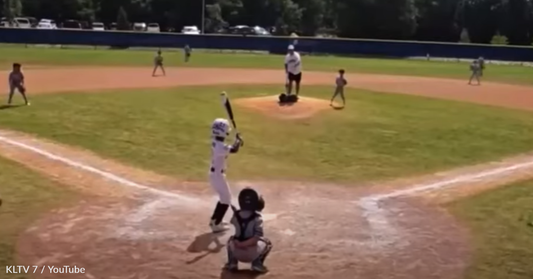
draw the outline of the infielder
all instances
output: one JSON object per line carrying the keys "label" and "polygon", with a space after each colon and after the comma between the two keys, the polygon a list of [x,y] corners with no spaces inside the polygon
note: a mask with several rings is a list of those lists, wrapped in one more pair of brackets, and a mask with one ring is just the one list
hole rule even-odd
{"label": "infielder", "polygon": [[12,67],[12,71],[9,75],[9,81],[10,89],[8,101],[8,105],[11,105],[12,101],[12,97],[16,89],[23,96],[25,103],[28,107],[30,104],[25,94],[26,90],[25,85],[24,86],[25,79],[21,69],[22,65],[18,63],[14,63]]}
{"label": "infielder", "polygon": [[347,80],[344,78],[345,70],[341,69],[338,71],[339,75],[336,79],[336,87],[333,95],[331,99],[330,106],[334,105],[333,104],[333,102],[337,95],[340,95],[341,98],[343,103],[343,106],[345,106],[345,99],[344,92],[344,88],[347,84]]}
{"label": "infielder", "polygon": [[298,96],[300,90],[300,86],[302,75],[302,66],[300,54],[294,50],[294,45],[288,45],[288,53],[285,58],[285,69],[287,77],[287,82],[286,86],[287,90],[287,95],[291,95],[292,91],[293,81],[296,85],[296,96]]}
{"label": "infielder", "polygon": [[220,118],[216,118],[212,124],[212,136],[213,138],[211,148],[211,164],[209,172],[209,178],[211,186],[219,196],[219,200],[216,205],[209,225],[214,233],[222,232],[228,229],[227,224],[223,223],[222,221],[231,203],[231,193],[226,178],[226,162],[227,158],[230,153],[237,153],[243,144],[243,140],[237,132],[235,141],[231,146],[224,143],[231,130],[231,127],[228,120]]}
{"label": "infielder", "polygon": [[483,76],[483,72],[485,68],[485,63],[484,58],[480,56],[478,59],[480,66],[481,69],[480,74],[481,78]]}
{"label": "infielder", "polygon": [[472,73],[468,83],[470,85],[472,84],[472,80],[475,79],[476,79],[477,83],[477,85],[480,85],[480,81],[481,71],[482,71],[481,66],[479,60],[475,59],[470,65],[470,69]]}
{"label": "infielder", "polygon": [[228,240],[227,249],[227,253],[228,261],[224,268],[230,271],[237,271],[239,262],[251,263],[252,270],[261,273],[265,273],[269,271],[264,265],[264,261],[269,254],[272,248],[272,243],[268,239],[264,237],[263,220],[260,212],[264,209],[265,203],[262,197],[253,188],[244,188],[239,194],[238,199],[240,209],[233,207],[234,213],[231,222],[235,229],[235,234]]}
{"label": "infielder", "polygon": [[161,69],[163,73],[163,76],[166,76],[165,70],[163,66],[163,59],[161,50],[158,50],[156,55],[154,58],[154,67],[152,75],[153,76],[155,77],[156,76],[156,72],[158,68],[162,68]]}
{"label": "infielder", "polygon": [[188,44],[184,46],[184,59],[186,63],[190,60],[191,55],[191,51],[192,51],[189,45]]}

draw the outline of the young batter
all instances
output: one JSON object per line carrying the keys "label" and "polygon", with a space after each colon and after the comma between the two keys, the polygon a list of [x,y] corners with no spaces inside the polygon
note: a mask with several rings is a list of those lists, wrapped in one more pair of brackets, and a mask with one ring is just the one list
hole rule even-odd
{"label": "young batter", "polygon": [[232,206],[234,213],[231,222],[235,229],[235,234],[228,240],[227,251],[228,261],[224,268],[230,271],[237,271],[239,262],[251,263],[252,270],[261,273],[265,273],[269,270],[264,266],[264,262],[269,254],[273,246],[269,239],[264,237],[263,220],[260,212],[264,209],[265,204],[263,199],[253,188],[245,188],[240,192],[238,197],[240,210]]}
{"label": "young batter", "polygon": [[331,99],[330,106],[333,105],[333,102],[337,95],[340,95],[341,98],[343,103],[343,106],[345,106],[345,103],[344,88],[347,84],[347,82],[345,78],[344,77],[345,71],[342,69],[338,71],[339,75],[336,79],[336,87],[333,95]]}
{"label": "young batter", "polygon": [[215,190],[219,197],[219,200],[215,208],[209,225],[214,233],[222,232],[228,229],[227,224],[223,223],[222,221],[231,203],[231,193],[226,178],[226,162],[227,158],[230,153],[237,153],[243,144],[243,140],[237,132],[235,142],[231,145],[227,145],[224,141],[231,131],[231,127],[228,120],[220,118],[216,118],[212,124],[212,136],[213,138],[211,146],[211,164],[209,172],[209,178],[211,186]]}
{"label": "young batter", "polygon": [[24,75],[22,72],[21,68],[21,64],[17,63],[14,63],[12,67],[12,71],[9,75],[9,81],[10,89],[8,101],[8,105],[11,105],[14,92],[15,92],[16,89],[23,97],[26,105],[29,106],[30,104],[25,94],[26,90],[24,83]]}
{"label": "young batter", "polygon": [[162,68],[161,69],[163,73],[163,76],[166,76],[165,70],[163,66],[163,59],[161,51],[159,50],[157,53],[157,54],[154,59],[154,67],[152,76],[157,76],[155,75],[158,68]]}

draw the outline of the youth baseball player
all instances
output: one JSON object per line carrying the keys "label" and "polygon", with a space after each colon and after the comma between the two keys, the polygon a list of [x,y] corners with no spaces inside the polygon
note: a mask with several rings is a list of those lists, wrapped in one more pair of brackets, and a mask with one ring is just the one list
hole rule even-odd
{"label": "youth baseball player", "polygon": [[158,68],[162,68],[161,69],[163,73],[163,76],[166,76],[165,70],[163,66],[163,59],[161,50],[159,50],[154,58],[154,67],[152,75],[153,76],[155,77],[156,76],[156,72]]}
{"label": "youth baseball player", "polygon": [[299,53],[295,51],[294,45],[288,45],[288,53],[285,58],[285,69],[287,77],[287,82],[286,86],[287,91],[287,95],[290,95],[292,92],[293,81],[295,83],[296,95],[297,97],[300,90],[300,86],[302,75],[302,63],[301,58]]}
{"label": "youth baseball player", "polygon": [[485,68],[485,62],[484,58],[480,56],[478,59],[481,70],[480,73],[480,77],[484,76],[483,75],[483,72]]}
{"label": "youth baseball player", "polygon": [[473,79],[476,79],[477,83],[477,85],[480,85],[481,67],[479,60],[475,59],[470,65],[470,69],[472,73],[469,80],[468,84],[471,85]]}
{"label": "youth baseball player", "polygon": [[186,63],[189,62],[191,55],[191,49],[189,45],[188,44],[184,46],[184,58]]}
{"label": "youth baseball player", "polygon": [[24,74],[23,74],[21,69],[22,65],[18,63],[14,63],[12,67],[12,71],[9,75],[9,81],[10,89],[8,101],[8,105],[11,105],[14,92],[15,92],[16,89],[23,97],[26,105],[29,106],[30,104],[25,94],[26,90],[24,83],[25,83]]}
{"label": "youth baseball player", "polygon": [[331,99],[330,106],[334,105],[333,104],[333,102],[337,95],[341,95],[339,96],[341,97],[343,104],[344,107],[345,105],[344,87],[347,85],[347,80],[344,78],[345,70],[341,69],[340,71],[339,69],[339,75],[336,79],[336,87],[333,95]]}
{"label": "youth baseball player", "polygon": [[238,198],[240,209],[233,207],[234,213],[231,222],[235,229],[235,234],[229,239],[226,247],[227,253],[228,261],[224,268],[230,271],[237,271],[239,262],[251,263],[252,270],[261,273],[265,273],[269,270],[264,266],[264,262],[271,250],[273,245],[268,239],[264,237],[263,220],[260,212],[264,209],[265,204],[263,199],[253,188],[246,188],[240,191]]}
{"label": "youth baseball player", "polygon": [[243,144],[243,140],[237,132],[236,139],[232,145],[225,144],[225,140],[229,135],[231,128],[229,121],[227,119],[217,118],[212,124],[212,133],[211,156],[211,164],[209,172],[209,176],[210,184],[218,195],[219,199],[214,210],[210,223],[211,230],[215,233],[222,232],[228,229],[227,224],[222,222],[225,215],[231,203],[231,194],[228,183],[226,179],[226,162],[227,158],[230,153],[237,153]]}

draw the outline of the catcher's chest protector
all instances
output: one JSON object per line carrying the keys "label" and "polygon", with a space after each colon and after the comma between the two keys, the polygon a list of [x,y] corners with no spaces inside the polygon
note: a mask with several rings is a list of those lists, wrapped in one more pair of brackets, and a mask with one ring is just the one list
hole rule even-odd
{"label": "catcher's chest protector", "polygon": [[254,229],[256,217],[259,215],[255,212],[251,213],[249,217],[245,218],[241,216],[241,210],[235,212],[234,216],[237,222],[238,226],[238,228],[236,228],[236,233],[235,238],[240,241],[245,241],[253,237],[255,233]]}

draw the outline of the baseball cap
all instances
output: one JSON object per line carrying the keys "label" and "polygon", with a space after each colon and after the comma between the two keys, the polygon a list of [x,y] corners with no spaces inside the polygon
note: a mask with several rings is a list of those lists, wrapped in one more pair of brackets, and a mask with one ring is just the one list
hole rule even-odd
{"label": "baseball cap", "polygon": [[288,48],[288,50],[294,50],[294,46],[293,45],[289,45]]}

